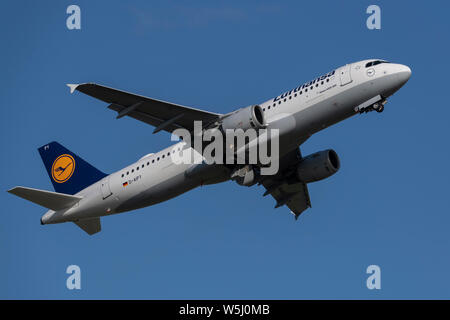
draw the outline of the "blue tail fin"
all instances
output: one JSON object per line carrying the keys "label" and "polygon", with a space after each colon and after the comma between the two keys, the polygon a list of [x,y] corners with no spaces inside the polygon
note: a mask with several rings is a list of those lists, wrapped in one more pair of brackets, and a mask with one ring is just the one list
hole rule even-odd
{"label": "blue tail fin", "polygon": [[100,171],[75,154],[56,142],[52,142],[39,148],[38,150],[43,161],[51,181],[56,192],[68,194],[74,194],[105,177],[107,175]]}

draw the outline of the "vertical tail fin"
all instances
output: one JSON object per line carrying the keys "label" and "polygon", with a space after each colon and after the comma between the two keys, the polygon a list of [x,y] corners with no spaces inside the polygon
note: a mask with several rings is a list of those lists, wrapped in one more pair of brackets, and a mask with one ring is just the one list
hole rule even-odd
{"label": "vertical tail fin", "polygon": [[51,181],[57,193],[74,194],[105,177],[106,174],[97,169],[75,154],[56,142],[52,142],[39,148],[38,150],[43,161]]}

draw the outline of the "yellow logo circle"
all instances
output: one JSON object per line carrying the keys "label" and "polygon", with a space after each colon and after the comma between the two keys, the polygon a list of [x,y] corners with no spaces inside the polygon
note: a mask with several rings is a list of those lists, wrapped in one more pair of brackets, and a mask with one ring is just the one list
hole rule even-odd
{"label": "yellow logo circle", "polygon": [[55,182],[59,183],[63,183],[67,181],[72,175],[75,169],[75,162],[74,158],[70,155],[66,154],[63,154],[58,157],[53,163],[52,168],[52,177]]}

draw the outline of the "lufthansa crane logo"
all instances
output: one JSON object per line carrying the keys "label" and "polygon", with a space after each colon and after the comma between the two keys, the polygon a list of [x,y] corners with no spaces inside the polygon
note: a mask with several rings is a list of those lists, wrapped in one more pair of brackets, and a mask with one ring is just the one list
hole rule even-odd
{"label": "lufthansa crane logo", "polygon": [[75,169],[75,161],[73,157],[71,155],[67,154],[63,154],[58,157],[53,163],[52,168],[52,177],[55,182],[59,183],[63,183],[67,181],[72,175]]}

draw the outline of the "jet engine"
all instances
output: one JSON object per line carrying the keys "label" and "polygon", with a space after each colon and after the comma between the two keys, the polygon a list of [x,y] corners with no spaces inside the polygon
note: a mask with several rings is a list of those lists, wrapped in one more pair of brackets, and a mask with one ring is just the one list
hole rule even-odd
{"label": "jet engine", "polygon": [[329,150],[320,151],[303,158],[299,164],[297,168],[297,177],[302,181],[306,183],[322,180],[329,177],[334,174],[339,170],[340,166],[340,161],[338,156],[336,152],[331,149],[327,149]]}
{"label": "jet engine", "polygon": [[260,129],[265,127],[265,121],[264,114],[262,108],[258,105],[253,105],[248,107],[240,109],[230,114],[225,116],[222,121],[222,130],[231,129],[241,129],[245,131],[251,128],[256,129]]}

